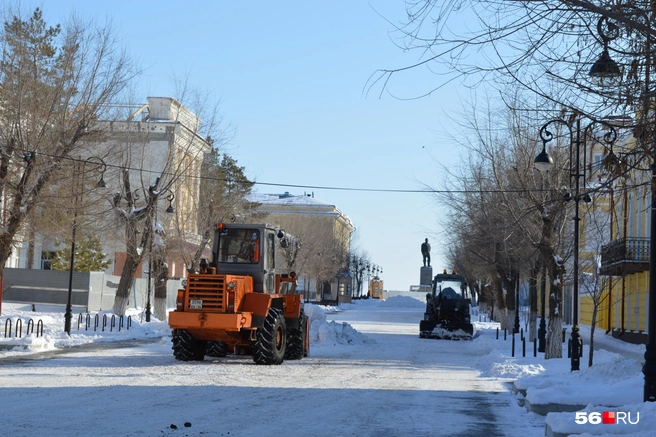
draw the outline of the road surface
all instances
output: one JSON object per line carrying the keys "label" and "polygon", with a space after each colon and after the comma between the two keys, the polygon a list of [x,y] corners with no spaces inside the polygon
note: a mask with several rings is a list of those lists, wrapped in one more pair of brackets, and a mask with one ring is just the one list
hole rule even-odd
{"label": "road surface", "polygon": [[300,361],[287,361],[279,366],[258,366],[247,356],[235,356],[190,363],[177,362],[172,356],[169,337],[156,342],[128,344],[120,348],[75,348],[36,359],[0,360],[0,410],[2,414],[2,436],[81,436],[85,435],[142,436],[372,436],[381,437],[414,436],[536,436],[544,434],[540,420],[530,421],[509,392],[506,381],[481,377],[473,365],[478,357],[488,352],[477,349],[476,341],[453,341],[422,339],[418,338],[418,323],[423,314],[422,308],[373,307],[364,305],[327,316],[328,320],[347,323],[368,337],[367,342],[358,344],[326,344],[313,347],[310,356]]}

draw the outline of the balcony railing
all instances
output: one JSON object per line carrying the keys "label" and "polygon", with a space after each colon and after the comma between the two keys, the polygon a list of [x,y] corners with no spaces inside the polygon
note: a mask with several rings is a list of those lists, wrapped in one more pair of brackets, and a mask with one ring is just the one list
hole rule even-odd
{"label": "balcony railing", "polygon": [[630,274],[649,270],[649,264],[650,240],[646,238],[622,238],[613,241],[602,247],[601,254],[601,265],[600,274],[614,276],[624,276]]}

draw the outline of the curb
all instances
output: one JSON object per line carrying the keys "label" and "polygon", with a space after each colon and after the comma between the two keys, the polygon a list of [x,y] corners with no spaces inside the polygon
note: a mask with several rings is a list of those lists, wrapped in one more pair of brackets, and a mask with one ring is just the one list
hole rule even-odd
{"label": "curb", "polygon": [[544,416],[551,412],[574,412],[582,410],[586,408],[586,405],[572,405],[552,403],[544,404],[531,404],[529,400],[525,400],[525,406],[528,412],[532,412]]}

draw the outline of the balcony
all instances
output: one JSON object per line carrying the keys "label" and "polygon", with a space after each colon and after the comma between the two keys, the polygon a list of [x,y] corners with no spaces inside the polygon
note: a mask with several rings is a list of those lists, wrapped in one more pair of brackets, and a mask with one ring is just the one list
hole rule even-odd
{"label": "balcony", "polygon": [[624,276],[635,273],[649,270],[649,263],[650,241],[646,238],[621,238],[613,241],[602,247],[601,254],[601,263],[600,274],[611,276]]}

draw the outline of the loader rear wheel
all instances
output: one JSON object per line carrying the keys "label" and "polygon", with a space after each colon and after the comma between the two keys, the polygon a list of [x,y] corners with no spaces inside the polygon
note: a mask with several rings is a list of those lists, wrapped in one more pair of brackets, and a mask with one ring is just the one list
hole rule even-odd
{"label": "loader rear wheel", "polygon": [[307,317],[306,317],[301,310],[301,316],[299,319],[299,328],[290,328],[287,333],[287,345],[285,355],[285,359],[295,360],[302,359],[305,355],[305,345]]}
{"label": "loader rear wheel", "polygon": [[206,355],[212,357],[225,357],[228,353],[228,347],[226,343],[222,341],[208,341]]}
{"label": "loader rear wheel", "polygon": [[281,364],[284,360],[286,347],[286,326],[284,316],[281,310],[274,308],[270,308],[264,322],[263,327],[257,330],[256,340],[253,346],[253,359],[256,364],[273,365]]}
{"label": "loader rear wheel", "polygon": [[187,331],[179,329],[175,329],[172,334],[173,352],[175,359],[181,361],[202,361],[205,355],[206,343],[205,341],[197,340],[190,335]]}

